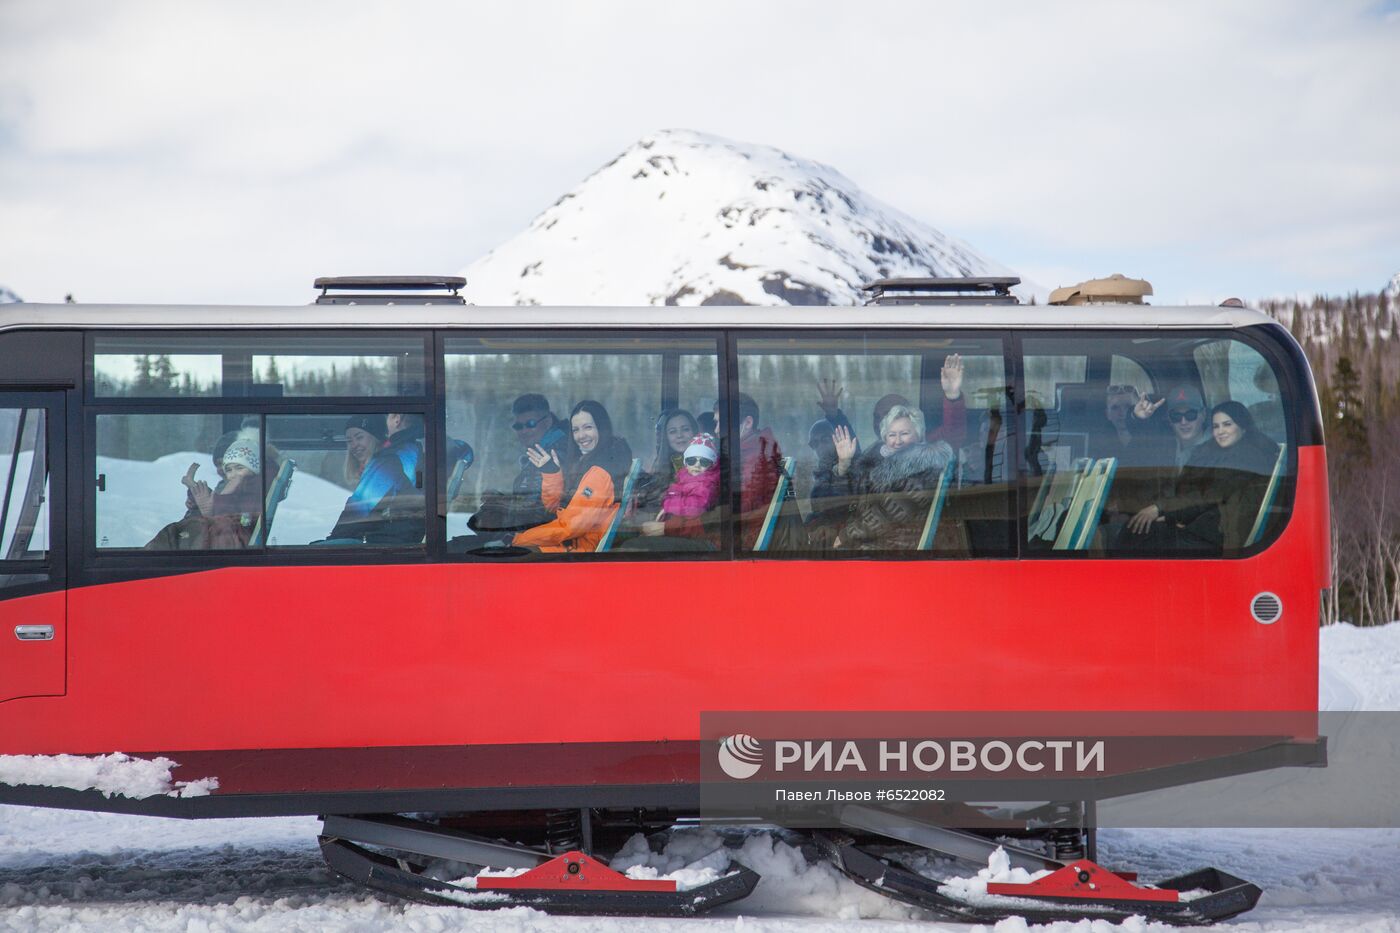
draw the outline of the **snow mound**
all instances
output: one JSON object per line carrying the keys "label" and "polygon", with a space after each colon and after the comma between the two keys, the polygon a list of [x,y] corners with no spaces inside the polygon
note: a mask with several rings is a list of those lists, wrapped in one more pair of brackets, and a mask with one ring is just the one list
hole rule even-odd
{"label": "snow mound", "polygon": [[1320,672],[1320,707],[1327,710],[1400,710],[1400,623],[1394,622],[1383,626],[1357,627],[1343,622],[1322,628],[1319,634]]}
{"label": "snow mound", "polygon": [[975,876],[947,878],[940,887],[940,893],[968,902],[972,902],[989,897],[987,887],[989,883],[1003,883],[1026,884],[1047,876],[1053,872],[1046,870],[1031,872],[1023,868],[1011,866],[1009,857],[1002,846],[998,846],[989,856],[987,868],[979,869]]}
{"label": "snow mound", "polygon": [[54,755],[50,756],[0,755],[0,784],[59,787],[77,790],[97,790],[106,797],[119,796],[138,799],[162,795],[177,797],[206,796],[218,788],[217,778],[209,777],[193,781],[172,781],[171,770],[179,765],[168,758],[138,759],[119,752],[97,756]]}
{"label": "snow mound", "polygon": [[[867,195],[836,169],[766,146],[743,143],[688,130],[666,130],[642,138],[538,216],[528,229],[465,268],[467,300],[482,305],[850,305],[862,303],[859,287],[880,278],[914,276],[1011,275],[1015,273],[959,241]],[[1044,291],[1028,285],[1025,297]]]}
{"label": "snow mound", "polygon": [[635,833],[610,861],[610,867],[635,880],[674,879],[678,890],[688,890],[708,884],[719,879],[729,872],[731,859],[722,839],[714,832],[681,832],[672,835],[661,852],[652,852],[645,834]]}

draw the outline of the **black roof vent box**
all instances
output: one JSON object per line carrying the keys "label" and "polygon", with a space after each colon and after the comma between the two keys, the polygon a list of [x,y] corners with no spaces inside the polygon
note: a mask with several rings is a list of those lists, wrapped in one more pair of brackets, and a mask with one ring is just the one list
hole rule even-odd
{"label": "black roof vent box", "polygon": [[863,286],[862,290],[868,294],[866,306],[898,305],[1014,305],[1020,302],[1010,289],[1021,282],[1020,278],[1012,276],[937,278],[904,278],[882,279]]}
{"label": "black roof vent box", "polygon": [[[337,276],[316,278],[313,286],[322,290],[315,303],[319,305],[353,305],[364,304],[385,305],[408,304],[416,305],[453,304],[462,305],[467,302],[458,292],[466,285],[466,278],[457,276],[402,275],[398,276]],[[443,290],[447,294],[432,294]]]}

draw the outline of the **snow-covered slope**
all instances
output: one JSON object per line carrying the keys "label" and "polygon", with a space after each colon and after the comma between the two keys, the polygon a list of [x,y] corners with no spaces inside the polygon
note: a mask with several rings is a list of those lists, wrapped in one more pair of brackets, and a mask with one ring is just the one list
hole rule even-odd
{"label": "snow-covered slope", "polygon": [[1392,302],[1400,301],[1400,273],[1397,273],[1390,281],[1384,292],[1388,300]]}
{"label": "snow-covered slope", "polygon": [[[467,300],[483,305],[538,304],[696,305],[709,304],[792,305],[860,304],[859,286],[879,278],[905,276],[1010,275],[1014,272],[932,227],[874,199],[833,168],[765,146],[736,142],[688,130],[667,130],[642,138],[534,219],[528,229],[465,268]],[[1043,291],[1030,285],[1023,297]]]}
{"label": "snow-covered slope", "polygon": [[7,303],[15,303],[23,301],[17,294],[0,284],[0,304]]}

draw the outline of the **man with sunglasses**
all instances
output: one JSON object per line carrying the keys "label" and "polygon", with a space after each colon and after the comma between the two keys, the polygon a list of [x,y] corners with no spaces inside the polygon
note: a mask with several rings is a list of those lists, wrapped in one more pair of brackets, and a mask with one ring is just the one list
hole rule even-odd
{"label": "man with sunglasses", "polygon": [[512,484],[512,498],[508,523],[510,527],[528,528],[542,523],[552,517],[545,511],[541,501],[542,474],[530,461],[524,452],[537,446],[543,448],[545,452],[558,454],[559,463],[568,463],[574,454],[566,423],[552,413],[548,400],[540,393],[526,393],[516,398],[512,405],[512,421],[510,425],[521,448],[518,464],[519,471]]}
{"label": "man with sunglasses", "polygon": [[[1207,428],[1209,413],[1200,391],[1188,383],[1174,386],[1163,396],[1143,395],[1133,409],[1134,423],[1141,428],[1133,430],[1135,448],[1142,440],[1137,463],[1148,468],[1141,483],[1120,482],[1123,492],[1115,501],[1115,508],[1129,515],[1142,504],[1151,503],[1175,495],[1182,472],[1193,451],[1210,438]],[[1178,531],[1164,523],[1156,523],[1148,535],[1120,533],[1116,539],[1119,547],[1151,549],[1175,547]]]}
{"label": "man with sunglasses", "polygon": [[1133,412],[1136,419],[1162,424],[1156,416],[1159,409],[1166,405],[1165,419],[1175,443],[1174,458],[1178,477],[1194,449],[1209,438],[1206,430],[1207,412],[1203,397],[1195,387],[1183,384],[1173,387],[1165,396],[1154,400],[1149,395],[1139,400]]}

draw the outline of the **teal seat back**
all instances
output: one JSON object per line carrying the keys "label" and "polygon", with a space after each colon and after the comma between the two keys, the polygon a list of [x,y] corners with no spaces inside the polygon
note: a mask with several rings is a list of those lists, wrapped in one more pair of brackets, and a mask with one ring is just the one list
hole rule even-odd
{"label": "teal seat back", "polygon": [[1045,474],[1035,501],[1039,508],[1033,509],[1028,523],[1027,542],[1039,540],[1057,542],[1064,525],[1077,500],[1080,487],[1095,462],[1087,458],[1077,458],[1069,469],[1060,472],[1052,464]]}
{"label": "teal seat back", "polygon": [[1262,500],[1259,511],[1251,530],[1244,543],[1246,547],[1253,545],[1261,539],[1268,522],[1268,516],[1278,493],[1286,463],[1286,444],[1279,444],[1279,453]]}
{"label": "teal seat back", "polygon": [[459,492],[470,464],[464,459],[458,459],[448,480],[446,495],[446,501],[449,508],[451,503],[455,500]]}
{"label": "teal seat back", "polygon": [[953,464],[946,465],[940,475],[921,535],[917,544],[917,551],[927,551],[931,550],[933,542],[950,485],[950,478],[954,468]]}
{"label": "teal seat back", "polygon": [[1046,504],[1051,501],[1049,493],[1054,484],[1058,471],[1056,464],[1052,461],[1047,467],[1045,472],[1040,478],[1040,485],[1038,489],[1030,511],[1027,523],[1028,533],[1028,539],[1033,539],[1035,535],[1035,530],[1044,520]]}
{"label": "teal seat back", "polygon": [[1098,526],[1116,470],[1117,458],[1102,458],[1092,462],[1079,481],[1062,526],[1055,540],[1054,550],[1084,550],[1088,547]]}
{"label": "teal seat back", "polygon": [[757,552],[766,551],[771,543],[782,503],[791,487],[793,466],[795,461],[793,457],[784,457],[780,465],[780,475],[772,498],[759,533],[755,541],[753,550]]}
{"label": "teal seat back", "polygon": [[614,512],[606,530],[596,549],[599,553],[609,551],[613,544],[624,515],[629,507],[637,480],[641,469],[641,460],[633,458]]}
{"label": "teal seat back", "polygon": [[267,491],[264,512],[256,524],[249,542],[249,547],[262,546],[267,538],[279,504],[285,497],[290,486],[292,476],[296,468],[296,462],[290,459],[284,459]]}

